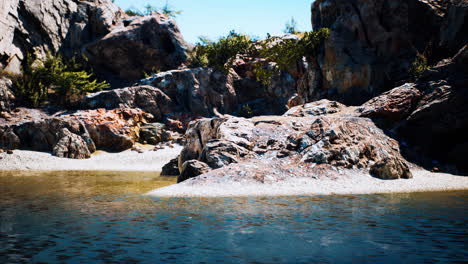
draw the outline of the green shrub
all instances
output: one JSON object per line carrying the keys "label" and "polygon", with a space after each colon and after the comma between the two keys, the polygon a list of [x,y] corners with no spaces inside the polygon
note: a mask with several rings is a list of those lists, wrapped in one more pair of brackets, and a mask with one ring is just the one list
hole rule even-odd
{"label": "green shrub", "polygon": [[239,112],[239,116],[242,117],[246,118],[250,118],[254,116],[254,113],[252,107],[248,104],[244,104],[241,108]]}
{"label": "green shrub", "polygon": [[253,43],[249,36],[236,33],[235,31],[231,31],[228,36],[220,38],[217,42],[210,41],[209,39],[202,37],[199,40],[194,49],[191,64],[192,67],[211,67],[219,71],[228,72],[237,54],[250,54],[254,48]]}
{"label": "green shrub", "polygon": [[260,43],[260,47],[258,49],[259,57],[266,59],[267,61],[274,62],[274,68],[270,69],[263,66],[256,66],[254,70],[257,80],[265,84],[269,83],[273,75],[281,70],[286,71],[295,66],[298,61],[305,57],[309,59],[317,56],[321,46],[322,46],[324,41],[329,37],[330,31],[327,27],[314,32],[307,32],[303,33],[299,36],[299,40],[293,39],[283,39],[280,37],[270,37]]}
{"label": "green shrub", "polygon": [[426,57],[424,55],[418,54],[414,61],[413,61],[412,65],[409,70],[409,73],[411,77],[413,80],[417,80],[422,74],[425,71],[431,67],[428,65],[428,61]]}
{"label": "green shrub", "polygon": [[50,99],[54,99],[54,103],[63,106],[77,102],[86,93],[98,91],[110,87],[106,82],[98,82],[93,76],[93,74],[83,70],[80,64],[73,59],[66,62],[61,56],[54,56],[48,55],[43,63],[33,59],[29,54],[23,64],[21,77],[17,78],[15,85],[16,94],[25,105],[33,107],[38,107]]}
{"label": "green shrub", "polygon": [[297,24],[296,20],[292,17],[290,21],[286,22],[285,27],[286,28],[282,31],[285,33],[292,34],[296,34],[300,32],[297,29]]}

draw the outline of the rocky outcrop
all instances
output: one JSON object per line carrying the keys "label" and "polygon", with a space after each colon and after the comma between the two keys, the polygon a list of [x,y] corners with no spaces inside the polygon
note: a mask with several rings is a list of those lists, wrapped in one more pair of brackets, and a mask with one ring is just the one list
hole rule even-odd
{"label": "rocky outcrop", "polygon": [[[363,105],[359,110],[362,116],[370,117],[386,128],[393,131],[394,135],[398,136],[408,147],[410,156],[414,161],[421,162],[430,168],[439,167],[443,164],[452,164],[455,168],[447,168],[450,172],[461,173],[468,173],[467,160],[468,152],[466,151],[468,128],[468,110],[466,106],[468,101],[468,66],[468,46],[465,46],[456,56],[451,59],[441,61],[434,67],[426,71],[416,83],[406,84],[371,100]],[[421,158],[426,156],[430,160],[426,162]]]}
{"label": "rocky outcrop", "polygon": [[115,29],[99,40],[86,46],[85,53],[90,62],[97,66],[99,70],[111,73],[121,79],[130,80],[137,80],[142,78],[145,73],[151,73],[157,71],[165,71],[178,68],[188,59],[187,51],[188,47],[183,38],[175,22],[167,16],[160,13],[153,13],[152,15],[143,17],[133,17],[125,21],[125,25]]}
{"label": "rocky outcrop", "polygon": [[59,51],[66,55],[71,55],[79,53],[84,44],[91,42],[109,33],[113,27],[122,24],[122,19],[126,14],[109,0],[88,0],[84,1],[72,0],[49,0],[37,1],[15,0],[7,0],[0,3],[0,67],[12,72],[19,73],[21,63],[28,54],[32,53],[39,58],[44,58],[48,52],[53,53]]}
{"label": "rocky outcrop", "polygon": [[138,108],[148,113],[153,115],[153,119],[161,121],[164,115],[177,111],[176,105],[170,97],[169,97],[159,89],[151,86],[136,86],[125,88],[99,92],[85,96],[82,101],[82,108],[87,109],[93,109],[104,108],[110,110],[120,108]]}
{"label": "rocky outcrop", "polygon": [[9,112],[12,110],[14,103],[15,97],[12,92],[11,89],[13,84],[11,80],[9,79],[0,77],[0,113],[5,112]]}
{"label": "rocky outcrop", "polygon": [[448,54],[454,54],[464,46],[468,43],[468,34],[465,33],[468,32],[468,0],[452,0],[448,8],[445,20],[443,24],[440,32],[441,38],[440,47],[448,52]]}
{"label": "rocky outcrop", "polygon": [[[428,55],[430,62],[448,56],[444,49],[436,49],[441,38],[440,33],[449,1],[443,0],[399,0],[395,1],[377,0],[318,0],[313,3],[312,10],[312,23],[315,30],[326,27],[331,29],[330,37],[325,43],[324,49],[318,57],[316,65],[310,69],[321,71],[321,97],[332,97],[349,104],[361,104],[370,98],[394,87],[397,82],[408,79],[408,71],[418,53]],[[452,30],[459,31],[455,26]],[[443,39],[453,38],[448,36]]]}
{"label": "rocky outcrop", "polygon": [[[187,143],[179,158],[179,168],[182,172],[185,162],[196,160],[214,170],[211,174],[223,175],[229,172],[232,164],[238,164],[235,168],[242,168],[246,177],[256,177],[263,180],[262,171],[267,170],[268,166],[275,169],[278,177],[309,177],[323,173],[337,172],[345,170],[370,170],[375,177],[387,179],[412,178],[409,168],[399,151],[399,146],[398,142],[390,138],[369,119],[358,117],[354,111],[334,102],[323,100],[321,106],[317,103],[293,108],[285,116],[259,117],[249,119],[230,117],[224,118],[204,119],[191,123],[186,134]],[[237,176],[239,181],[244,176]]]}
{"label": "rocky outcrop", "polygon": [[146,121],[146,115],[142,110],[128,109],[118,109],[107,111],[103,109],[95,110],[79,111],[75,113],[55,116],[48,116],[44,119],[32,120],[22,120],[22,122],[16,122],[13,120],[0,127],[0,148],[11,149],[23,149],[46,152],[50,152],[61,157],[76,158],[84,158],[89,157],[88,153],[92,153],[97,149],[112,151],[122,151],[130,148],[138,141],[140,125]]}
{"label": "rocky outcrop", "polygon": [[187,60],[187,50],[188,46],[183,39],[175,22],[163,14],[155,13],[149,16],[129,18],[123,11],[109,0],[49,0],[37,1],[15,0],[5,0],[0,3],[0,68],[15,73],[20,73],[21,64],[29,53],[40,59],[44,59],[48,53],[59,53],[68,57],[82,54],[86,56],[88,65],[93,68],[95,73],[115,86],[130,83],[141,78],[146,73],[151,73],[157,70],[166,70],[178,68]]}

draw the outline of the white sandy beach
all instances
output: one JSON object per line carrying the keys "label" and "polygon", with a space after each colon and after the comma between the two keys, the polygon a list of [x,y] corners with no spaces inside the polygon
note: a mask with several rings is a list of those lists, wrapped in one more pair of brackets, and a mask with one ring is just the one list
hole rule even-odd
{"label": "white sandy beach", "polygon": [[248,196],[280,196],[303,195],[365,194],[386,193],[397,193],[418,192],[443,191],[468,190],[468,177],[451,175],[442,173],[433,173],[420,169],[412,170],[414,178],[408,180],[404,179],[398,180],[381,180],[365,174],[356,174],[352,176],[344,176],[336,180],[324,179],[317,180],[309,178],[292,178],[291,180],[269,184],[237,182],[215,183],[205,184],[190,180],[180,184],[174,185],[151,191],[147,195],[158,197],[225,197]]}
{"label": "white sandy beach", "polygon": [[27,170],[50,171],[61,171],[65,170],[74,171],[78,170],[97,171],[153,171],[157,172],[161,171],[162,167],[181,152],[183,146],[176,145],[172,148],[167,147],[157,151],[146,150],[142,153],[135,152],[130,150],[119,153],[112,153],[100,152],[93,154],[90,159],[78,160],[59,158],[55,157],[48,153],[18,150],[15,150],[13,154],[9,155],[5,153],[0,154],[3,159],[0,159],[0,170]]}

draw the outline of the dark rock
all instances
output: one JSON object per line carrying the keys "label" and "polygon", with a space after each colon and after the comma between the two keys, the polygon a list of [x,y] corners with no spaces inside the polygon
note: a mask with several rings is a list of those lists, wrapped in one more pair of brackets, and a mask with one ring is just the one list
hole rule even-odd
{"label": "dark rock", "polygon": [[371,167],[370,172],[372,175],[378,178],[383,179],[391,180],[392,179],[408,179],[412,178],[412,175],[407,164],[399,159],[390,158],[386,158],[386,159],[379,161]]}
{"label": "dark rock", "polygon": [[82,159],[87,159],[91,157],[91,154],[86,143],[83,138],[78,135],[72,133],[67,129],[65,128],[60,131],[59,136],[60,139],[54,147],[52,152],[54,156],[63,158]]}
{"label": "dark rock", "polygon": [[441,36],[441,40],[440,45],[441,49],[447,50],[449,54],[454,54],[459,51],[462,47],[468,43],[468,34],[465,32],[468,32],[468,1],[464,0],[454,0],[450,2],[445,19],[440,32]]}
{"label": "dark rock", "polygon": [[[384,0],[318,0],[313,3],[312,10],[312,22],[314,30],[322,28],[331,28],[330,37],[325,43],[323,50],[316,59],[322,76],[322,96],[333,98],[351,104],[360,104],[374,96],[395,87],[397,82],[408,78],[408,71],[418,52],[422,54],[438,44],[440,30],[449,0],[396,0],[391,2]],[[442,56],[436,52],[442,50],[432,50],[434,58]]]}
{"label": "dark rock", "polygon": [[393,89],[383,94],[372,99],[364,104],[358,109],[361,113],[361,116],[372,118],[378,120],[383,120],[388,123],[394,123],[405,119],[411,114],[421,97],[421,92],[417,89],[415,84],[409,83]]}
{"label": "dark rock", "polygon": [[177,158],[171,160],[170,162],[163,166],[161,174],[161,176],[179,176],[178,160],[178,156]]}
{"label": "dark rock", "polygon": [[125,108],[139,108],[148,113],[152,114],[155,120],[161,121],[165,115],[176,111],[176,107],[171,98],[170,98],[159,89],[151,86],[135,86],[127,88],[110,90],[96,93],[85,96],[82,101],[82,108],[93,109],[104,108],[108,109]]}
{"label": "dark rock", "polygon": [[118,78],[126,80],[137,80],[141,78],[144,72],[151,73],[155,71],[164,71],[180,67],[188,58],[187,52],[188,46],[183,39],[178,27],[172,19],[160,13],[154,13],[149,16],[135,18],[126,26],[117,27],[101,39],[86,46],[85,53],[90,62],[98,67],[98,71],[104,71],[110,73]]}
{"label": "dark rock", "polygon": [[182,166],[182,169],[179,176],[178,177],[177,182],[179,183],[198,176],[208,172],[212,169],[206,164],[197,160],[190,160],[185,162],[184,162]]}

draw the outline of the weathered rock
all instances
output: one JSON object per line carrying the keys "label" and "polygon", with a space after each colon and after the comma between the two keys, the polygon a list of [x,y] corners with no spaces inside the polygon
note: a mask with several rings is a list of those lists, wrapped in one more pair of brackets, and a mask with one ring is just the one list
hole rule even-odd
{"label": "weathered rock", "polygon": [[161,176],[179,176],[178,160],[178,156],[177,158],[171,160],[170,162],[163,166],[161,174]]}
{"label": "weathered rock", "polygon": [[387,123],[394,123],[405,119],[411,114],[421,97],[421,92],[417,89],[415,84],[409,83],[393,89],[379,96],[372,99],[361,106],[358,110],[363,117],[367,117],[378,120],[383,120]]}
{"label": "weathered rock", "polygon": [[57,143],[53,148],[52,155],[63,158],[81,159],[85,159],[90,158],[91,154],[86,143],[83,138],[78,135],[71,133],[68,129],[64,128],[60,131],[59,136],[60,139]]}
{"label": "weathered rock", "polygon": [[438,160],[442,162],[455,165],[458,173],[468,173],[468,153],[467,149],[458,147],[467,143],[468,127],[468,110],[467,106],[468,98],[468,46],[466,46],[452,59],[443,61],[430,70],[426,71],[416,84],[418,89],[421,93],[421,97],[406,120],[400,124],[396,124],[398,134],[409,142],[414,147],[418,147],[417,151],[418,155],[425,154],[432,158],[432,160]]}
{"label": "weathered rock", "polygon": [[[317,59],[319,67],[323,77],[322,82],[323,96],[335,98],[347,103],[356,104],[362,103],[374,96],[395,87],[395,83],[408,77],[408,71],[418,52],[422,54],[430,48],[432,42],[436,46],[439,40],[439,33],[449,0],[398,0],[389,2],[385,0],[318,0],[313,3],[312,10],[312,23],[315,30],[322,28],[331,28],[330,38],[326,40],[324,49]],[[435,52],[441,50],[432,50],[434,57],[441,56]]]}
{"label": "weathered rock", "polygon": [[99,109],[97,110],[92,110],[82,111],[63,117],[66,119],[77,119],[84,123],[85,127],[95,144],[97,149],[100,149],[115,152],[123,151],[131,148],[139,139],[139,131],[141,124],[146,123],[146,113],[138,109],[118,109],[107,111],[103,109]]}
{"label": "weathered rock", "polygon": [[[353,111],[338,103],[324,100],[322,101],[297,107],[283,116],[259,117],[248,119],[230,117],[226,118],[204,119],[191,123],[186,135],[187,142],[179,158],[179,163],[181,171],[185,162],[195,160],[201,161],[211,169],[220,169],[212,173],[218,174],[227,173],[233,164],[238,164],[235,168],[244,168],[246,174],[257,177],[262,178],[260,167],[269,166],[276,168],[281,168],[278,177],[289,177],[288,170],[294,171],[295,177],[303,176],[318,175],[325,170],[331,171],[367,169],[373,168],[376,163],[383,163],[384,170],[373,173],[377,177],[398,179],[411,177],[405,159],[401,156],[398,142],[390,138],[369,119],[358,117]],[[328,108],[335,109],[327,112]]]}
{"label": "weathered rock", "polygon": [[160,13],[154,13],[149,16],[133,18],[128,25],[122,26],[116,28],[100,40],[87,45],[85,55],[91,62],[98,67],[100,71],[105,71],[117,76],[119,79],[134,80],[141,79],[144,73],[151,73],[155,71],[175,69],[179,67],[188,59],[187,52],[188,46],[183,39],[178,27],[172,19]]}
{"label": "weathered rock", "polygon": [[237,99],[236,92],[233,86],[233,75],[227,75],[220,72],[216,72],[209,68],[195,68],[197,69],[176,70],[160,73],[139,82],[142,85],[150,85],[159,89],[169,96],[178,107],[180,112],[188,112],[193,115],[206,116],[212,116],[214,107],[221,113],[232,113],[236,108],[238,103]]}
{"label": "weathered rock", "polygon": [[15,0],[0,1],[0,67],[12,72],[19,73],[21,63],[30,52],[39,58],[44,58],[48,52],[53,53],[59,51],[63,54],[70,56],[80,52],[83,45],[99,38],[110,32],[112,27],[122,24],[121,18],[126,16],[124,12],[110,1],[106,0],[89,0],[85,1],[69,0],[47,0],[37,1]]}
{"label": "weathered rock", "polygon": [[[95,110],[80,111],[70,114],[55,116],[37,120],[33,119],[25,120],[12,124],[8,124],[4,126],[0,126],[0,147],[8,149],[14,149],[18,148],[46,152],[52,152],[54,148],[63,137],[62,132],[65,129],[81,138],[89,151],[93,152],[97,149],[112,151],[122,151],[131,148],[134,143],[138,141],[139,128],[145,121],[146,114],[142,110],[128,109],[118,109],[107,111],[103,109]],[[72,140],[76,140],[75,135]]]}
{"label": "weathered rock", "polygon": [[177,111],[174,101],[170,98],[159,89],[151,86],[134,86],[126,88],[117,89],[95,93],[85,96],[82,101],[82,107],[88,109],[107,108],[105,109],[128,108],[139,108],[148,113],[152,114],[155,120],[162,120],[164,115]]}
{"label": "weathered rock", "polygon": [[386,158],[386,159],[379,161],[371,167],[370,172],[372,174],[376,177],[382,179],[387,179],[387,180],[403,178],[404,179],[408,179],[412,178],[412,175],[407,164],[400,159],[390,158]]}
{"label": "weathered rock", "polygon": [[11,89],[13,84],[11,80],[6,78],[0,77],[0,112],[9,112],[13,108],[15,97],[12,92]]}
{"label": "weathered rock", "polygon": [[193,178],[208,172],[209,170],[210,172],[210,167],[206,164],[197,160],[190,160],[183,163],[179,177],[178,175],[177,183],[178,181],[178,183],[182,182],[191,178]]}

